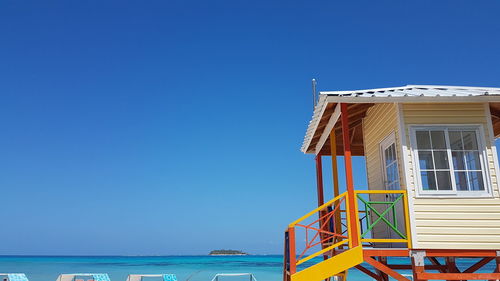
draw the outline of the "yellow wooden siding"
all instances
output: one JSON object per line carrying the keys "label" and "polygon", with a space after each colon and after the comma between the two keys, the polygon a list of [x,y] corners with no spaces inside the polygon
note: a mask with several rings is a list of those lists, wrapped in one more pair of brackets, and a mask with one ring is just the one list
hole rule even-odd
{"label": "yellow wooden siding", "polygon": [[[492,145],[488,127],[489,125],[484,104],[480,103],[454,104],[402,104],[402,111],[405,133],[408,155],[407,172],[409,176],[408,186],[413,195],[413,208],[415,230],[416,234],[413,238],[418,248],[441,249],[500,249],[500,201],[498,183],[493,154],[491,149]],[[416,186],[413,162],[413,157],[410,147],[409,125],[419,125],[443,124],[479,124],[483,126],[487,156],[487,161],[493,197],[485,198],[417,198],[415,190]]]}
{"label": "yellow wooden siding", "polygon": [[[399,136],[398,117],[396,104],[389,103],[391,104],[379,104],[375,105],[368,110],[367,115],[363,120],[364,144],[365,156],[366,162],[367,178],[369,189],[375,189],[377,190],[384,189],[384,183],[380,147],[380,143],[391,134],[394,133],[396,140],[396,151],[398,159],[398,163],[401,163],[400,154],[397,148],[400,145]],[[399,165],[399,173],[402,174],[401,165]],[[402,183],[405,181],[402,181],[400,176],[400,182]]]}
{"label": "yellow wooden siding", "polygon": [[[400,179],[400,184],[405,183],[401,177],[402,173],[401,156],[398,147],[400,148],[398,118],[398,108],[396,104],[389,103],[387,104],[377,104],[369,109],[366,116],[363,120],[364,146],[366,165],[368,188],[372,190],[380,190],[384,189],[384,178],[383,165],[381,157],[380,144],[384,139],[392,134],[395,134],[396,148],[396,155],[398,160],[398,164]],[[379,223],[372,231],[373,237],[378,238],[388,238],[391,237],[385,224]],[[373,194],[370,196],[372,200],[381,201],[385,200],[384,195]],[[382,208],[380,205],[375,208]],[[378,245],[382,247],[387,245]],[[383,208],[378,211],[383,211]]]}

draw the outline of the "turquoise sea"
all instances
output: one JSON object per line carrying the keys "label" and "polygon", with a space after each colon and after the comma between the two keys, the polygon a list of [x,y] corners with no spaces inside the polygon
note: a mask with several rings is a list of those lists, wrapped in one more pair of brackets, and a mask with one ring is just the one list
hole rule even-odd
{"label": "turquoise sea", "polygon": [[[216,273],[235,273],[246,272],[253,273],[258,281],[282,281],[282,265],[283,257],[278,255],[274,256],[179,256],[145,257],[58,257],[0,256],[0,273],[25,273],[31,281],[55,281],[59,273],[108,273],[112,281],[125,281],[128,274],[148,274],[173,273],[177,275],[179,281],[210,281]],[[349,275],[349,280],[372,280],[356,270],[350,270]],[[248,278],[226,278],[219,281],[233,281],[248,280]],[[462,263],[458,266],[463,269],[471,265],[475,260],[468,262]],[[490,263],[482,272],[492,272],[494,265]],[[392,260],[391,263],[401,263],[403,260]]]}

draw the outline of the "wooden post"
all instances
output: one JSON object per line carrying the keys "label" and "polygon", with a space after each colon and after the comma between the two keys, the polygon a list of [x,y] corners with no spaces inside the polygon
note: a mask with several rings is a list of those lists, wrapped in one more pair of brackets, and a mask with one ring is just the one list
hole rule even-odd
{"label": "wooden post", "polygon": [[296,244],[295,237],[295,231],[294,227],[290,227],[288,230],[289,240],[289,260],[290,266],[289,270],[290,272],[290,276],[291,276],[296,273],[296,255],[295,242]]}
{"label": "wooden post", "polygon": [[495,263],[495,268],[494,273],[500,273],[500,251],[497,251],[497,255],[495,259],[496,265]]}
{"label": "wooden post", "polygon": [[425,251],[411,251],[411,259],[412,263],[413,279],[415,281],[423,281],[423,279],[419,279],[419,274],[424,272],[425,268],[425,263],[424,259],[426,254]]}
{"label": "wooden post", "polygon": [[290,249],[289,245],[290,245],[289,235],[288,228],[285,232],[284,247],[284,254],[283,273],[283,280],[286,281],[290,281],[289,267],[290,263],[290,258],[289,260],[290,253]]}
{"label": "wooden post", "polygon": [[333,128],[330,133],[330,144],[331,156],[332,166],[333,186],[333,191],[334,197],[338,196],[340,194],[339,187],[338,169],[337,154],[336,140],[335,129]]}
{"label": "wooden post", "polygon": [[[330,143],[331,157],[332,165],[333,187],[333,192],[335,198],[340,194],[339,181],[338,173],[337,150],[336,141],[335,128],[332,128],[330,135]],[[343,233],[342,229],[341,214],[340,212],[336,212],[334,216],[334,229],[335,233],[339,234]],[[335,243],[340,242],[342,238],[337,236],[335,238]],[[344,247],[340,245],[339,249],[343,249]],[[334,208],[336,208],[338,203],[335,203]],[[339,106],[341,105],[336,105]]]}
{"label": "wooden post", "polygon": [[498,273],[500,273],[500,251],[497,251],[497,257],[495,258],[496,264],[495,272]]}
{"label": "wooden post", "polygon": [[315,159],[316,163],[316,171],[317,187],[318,207],[324,204],[324,194],[323,183],[322,166],[322,162],[321,155],[317,155]]}
{"label": "wooden post", "polygon": [[[315,159],[316,163],[316,168],[317,190],[317,195],[318,207],[324,204],[324,192],[322,166],[322,160],[321,155],[317,155]],[[319,229],[323,229],[325,227],[325,223],[328,223],[326,222],[322,220],[321,219],[318,223],[319,225]],[[325,211],[320,210],[317,217],[321,218],[325,212]],[[324,238],[324,234],[320,232],[319,237],[320,235],[320,240],[321,242]],[[323,259],[327,261],[328,257],[325,253],[325,255],[323,255]],[[326,248],[322,242],[322,248]]]}
{"label": "wooden post", "polygon": [[352,248],[359,246],[358,223],[357,218],[356,202],[357,198],[355,196],[353,180],[352,169],[352,164],[350,144],[349,126],[348,111],[347,104],[341,102],[341,116],[342,130],[344,150],[344,157],[346,177],[347,199],[347,203],[349,207],[348,215],[349,217],[349,241]]}
{"label": "wooden post", "polygon": [[461,273],[457,270],[455,257],[446,257],[445,259],[446,263],[447,273]]}

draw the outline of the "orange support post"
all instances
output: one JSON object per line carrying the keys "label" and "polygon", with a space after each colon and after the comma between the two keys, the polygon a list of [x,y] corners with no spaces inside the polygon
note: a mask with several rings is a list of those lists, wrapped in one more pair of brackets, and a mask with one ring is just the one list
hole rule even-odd
{"label": "orange support post", "polygon": [[[340,194],[339,181],[338,172],[337,151],[335,129],[334,127],[330,132],[330,144],[331,158],[332,166],[333,194],[335,198]],[[336,233],[342,233],[341,217],[341,213],[339,212],[335,214],[334,221],[334,227]],[[335,236],[335,242],[339,242],[340,238]],[[339,246],[339,249],[343,249],[345,246]],[[333,207],[337,207],[337,202]],[[341,105],[336,105],[339,106]]]}
{"label": "orange support post", "polygon": [[356,217],[356,196],[354,190],[353,178],[352,171],[352,162],[350,144],[350,140],[348,112],[347,104],[341,102],[341,119],[343,140],[344,152],[344,157],[346,177],[346,181],[347,197],[349,209],[349,222],[350,228],[349,237],[351,245],[353,248],[359,245],[358,224]]}
{"label": "orange support post", "polygon": [[295,247],[296,243],[295,238],[295,231],[294,227],[290,227],[288,230],[289,236],[289,254],[290,272],[290,276],[296,273],[296,251]]}

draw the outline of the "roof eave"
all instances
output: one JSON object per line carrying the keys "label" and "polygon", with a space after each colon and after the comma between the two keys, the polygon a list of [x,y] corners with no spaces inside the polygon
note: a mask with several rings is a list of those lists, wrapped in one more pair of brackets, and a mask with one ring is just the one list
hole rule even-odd
{"label": "roof eave", "polygon": [[326,95],[327,97],[326,102],[329,103],[431,103],[429,102],[438,103],[452,103],[475,102],[500,102],[500,95],[469,96],[387,96],[383,97],[379,96],[340,96]]}

